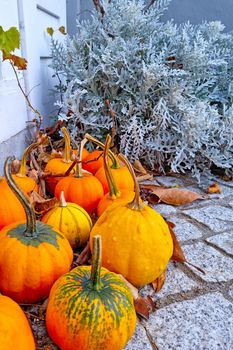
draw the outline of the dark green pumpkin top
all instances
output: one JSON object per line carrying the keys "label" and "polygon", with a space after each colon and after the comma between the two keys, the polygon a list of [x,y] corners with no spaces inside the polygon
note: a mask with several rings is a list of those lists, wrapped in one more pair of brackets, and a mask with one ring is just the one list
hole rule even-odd
{"label": "dark green pumpkin top", "polygon": [[8,231],[7,235],[10,237],[15,238],[21,242],[22,244],[37,247],[42,243],[48,243],[59,249],[59,245],[57,239],[59,238],[64,239],[63,235],[58,232],[54,230],[52,226],[39,221],[36,221],[36,230],[33,235],[28,235],[30,236],[25,235],[25,234],[27,227],[26,223],[17,225],[14,229]]}

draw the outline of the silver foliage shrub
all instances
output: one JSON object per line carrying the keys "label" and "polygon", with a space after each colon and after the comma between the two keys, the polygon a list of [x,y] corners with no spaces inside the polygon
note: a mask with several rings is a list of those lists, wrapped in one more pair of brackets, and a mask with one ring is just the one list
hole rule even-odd
{"label": "silver foliage shrub", "polygon": [[132,160],[141,159],[152,167],[159,166],[162,171],[167,167],[176,172],[190,171],[199,179],[201,173],[208,170],[213,165],[225,169],[227,173],[232,174],[233,156],[233,40],[232,33],[227,34],[223,32],[224,26],[219,21],[194,25],[187,23],[177,26],[171,21],[164,23],[159,19],[171,0],[158,0],[146,12],[144,2],[139,0],[101,0],[105,10],[105,17],[94,11],[91,20],[77,24],[77,34],[75,38],[68,38],[64,46],[55,41],[52,42],[53,66],[55,72],[60,74],[66,82],[63,107],[73,112],[68,119],[68,125],[73,134],[78,133],[78,127],[82,124],[83,130],[103,139],[112,127],[112,119],[103,101],[108,98],[112,108],[116,114],[121,151]]}

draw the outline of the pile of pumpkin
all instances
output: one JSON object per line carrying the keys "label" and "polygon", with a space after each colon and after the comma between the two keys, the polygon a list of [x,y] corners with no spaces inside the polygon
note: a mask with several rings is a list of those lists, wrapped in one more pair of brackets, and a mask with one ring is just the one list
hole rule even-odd
{"label": "pile of pumpkin", "polygon": [[[49,209],[38,221],[29,198],[31,191],[37,191],[37,182],[26,175],[26,160],[31,151],[38,146],[38,142],[29,146],[22,157],[20,168],[17,174],[12,174],[12,158],[8,156],[4,168],[4,176],[0,181],[0,292],[4,295],[0,296],[0,349],[8,350],[16,347],[20,350],[28,350],[35,349],[35,343],[28,321],[17,303],[35,303],[48,297],[48,305],[46,313],[46,327],[51,338],[63,350],[122,350],[133,333],[136,323],[136,315],[131,291],[122,276],[136,287],[140,287],[153,281],[163,273],[173,252],[173,244],[168,225],[158,213],[141,200],[137,181],[132,166],[122,154],[115,155],[110,149],[111,137],[107,136],[105,145],[88,135],[82,141],[74,163],[71,158],[72,154],[70,137],[65,127],[63,129],[65,144],[63,157],[50,159],[43,171],[52,175],[45,178],[48,192],[55,195],[59,201],[54,207]],[[86,245],[89,239],[93,265],[76,267],[70,271],[74,250]],[[84,147],[86,140],[96,143],[101,149],[89,153]],[[93,226],[90,214],[97,213],[98,219]],[[70,166],[75,164],[75,170]]]}

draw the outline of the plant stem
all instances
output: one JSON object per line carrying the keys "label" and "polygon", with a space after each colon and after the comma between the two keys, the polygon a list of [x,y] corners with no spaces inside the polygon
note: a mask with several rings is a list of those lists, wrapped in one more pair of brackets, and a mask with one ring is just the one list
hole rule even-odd
{"label": "plant stem", "polygon": [[4,167],[4,174],[7,182],[11,190],[12,190],[23,206],[25,211],[27,220],[26,225],[26,229],[24,233],[26,237],[35,237],[36,235],[36,219],[34,211],[29,200],[23,192],[16,184],[13,178],[12,179],[11,168],[12,163],[15,158],[16,157],[8,157],[5,162]]}
{"label": "plant stem", "polygon": [[104,166],[105,174],[109,188],[109,194],[110,198],[115,199],[119,197],[120,196],[120,192],[118,189],[112,173],[109,166],[108,159],[108,155],[109,149],[111,142],[111,136],[109,135],[107,135],[105,143],[104,154]]}
{"label": "plant stem", "polygon": [[65,163],[70,163],[71,161],[70,152],[71,154],[71,145],[70,136],[67,129],[65,128],[67,127],[62,127],[61,130],[64,135],[65,144],[64,153],[64,157],[63,159]]}
{"label": "plant stem", "polygon": [[93,253],[92,260],[91,275],[91,279],[94,290],[98,291],[101,287],[100,277],[100,273],[102,262],[102,243],[101,236],[99,235],[97,235],[93,237]]}
{"label": "plant stem", "polygon": [[24,97],[25,98],[29,108],[36,114],[39,120],[39,123],[37,125],[38,130],[40,130],[41,124],[42,126],[43,118],[43,117],[39,111],[33,107],[30,101],[28,96],[23,89],[21,84],[16,70],[13,63],[9,60],[16,77],[17,82],[18,86],[20,89]]}
{"label": "plant stem", "polygon": [[67,203],[65,199],[64,192],[65,191],[61,191],[60,195],[60,199],[59,206],[62,207],[66,207],[67,205]]}
{"label": "plant stem", "polygon": [[[87,132],[84,137],[89,141],[90,141],[94,143],[100,147],[100,148],[104,149],[105,145],[101,142],[89,134]],[[109,157],[111,158],[113,165],[112,163],[112,168],[119,168],[120,166],[118,161],[113,152],[109,149]]]}
{"label": "plant stem", "polygon": [[88,140],[85,137],[80,143],[77,159],[79,160],[77,160],[76,169],[76,177],[80,177],[79,178],[83,176],[82,173],[82,157],[83,149],[85,145]]}
{"label": "plant stem", "polygon": [[18,171],[17,176],[24,177],[26,176],[26,164],[27,158],[31,151],[38,146],[38,142],[37,142],[35,143],[34,143],[28,146],[24,152],[21,160],[19,172]]}
{"label": "plant stem", "polygon": [[125,164],[130,172],[134,182],[134,188],[135,194],[134,198],[132,202],[128,204],[129,207],[133,209],[139,210],[143,208],[143,205],[139,202],[141,202],[140,194],[140,190],[139,186],[133,167],[124,155],[120,153],[119,155],[118,153],[118,158]]}

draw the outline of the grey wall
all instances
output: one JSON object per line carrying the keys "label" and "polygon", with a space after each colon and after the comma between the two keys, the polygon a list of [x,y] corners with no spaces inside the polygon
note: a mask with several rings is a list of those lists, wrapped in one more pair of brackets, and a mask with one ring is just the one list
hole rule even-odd
{"label": "grey wall", "polygon": [[165,20],[169,19],[174,18],[176,23],[180,23],[184,22],[188,20],[193,24],[197,24],[205,20],[210,21],[219,20],[226,26],[225,30],[228,31],[233,30],[233,0],[172,0],[163,18]]}
{"label": "grey wall", "polygon": [[[233,0],[172,0],[162,20],[167,20],[173,18],[175,22],[179,24],[188,20],[192,23],[196,24],[200,23],[205,20],[210,21],[216,20],[220,20],[225,26],[227,31],[233,30]],[[80,16],[84,19],[90,17],[90,11],[94,9],[93,0],[67,0],[68,9],[67,10],[67,15],[68,31],[72,36],[75,32],[75,16]],[[145,1],[149,3],[149,0]]]}

